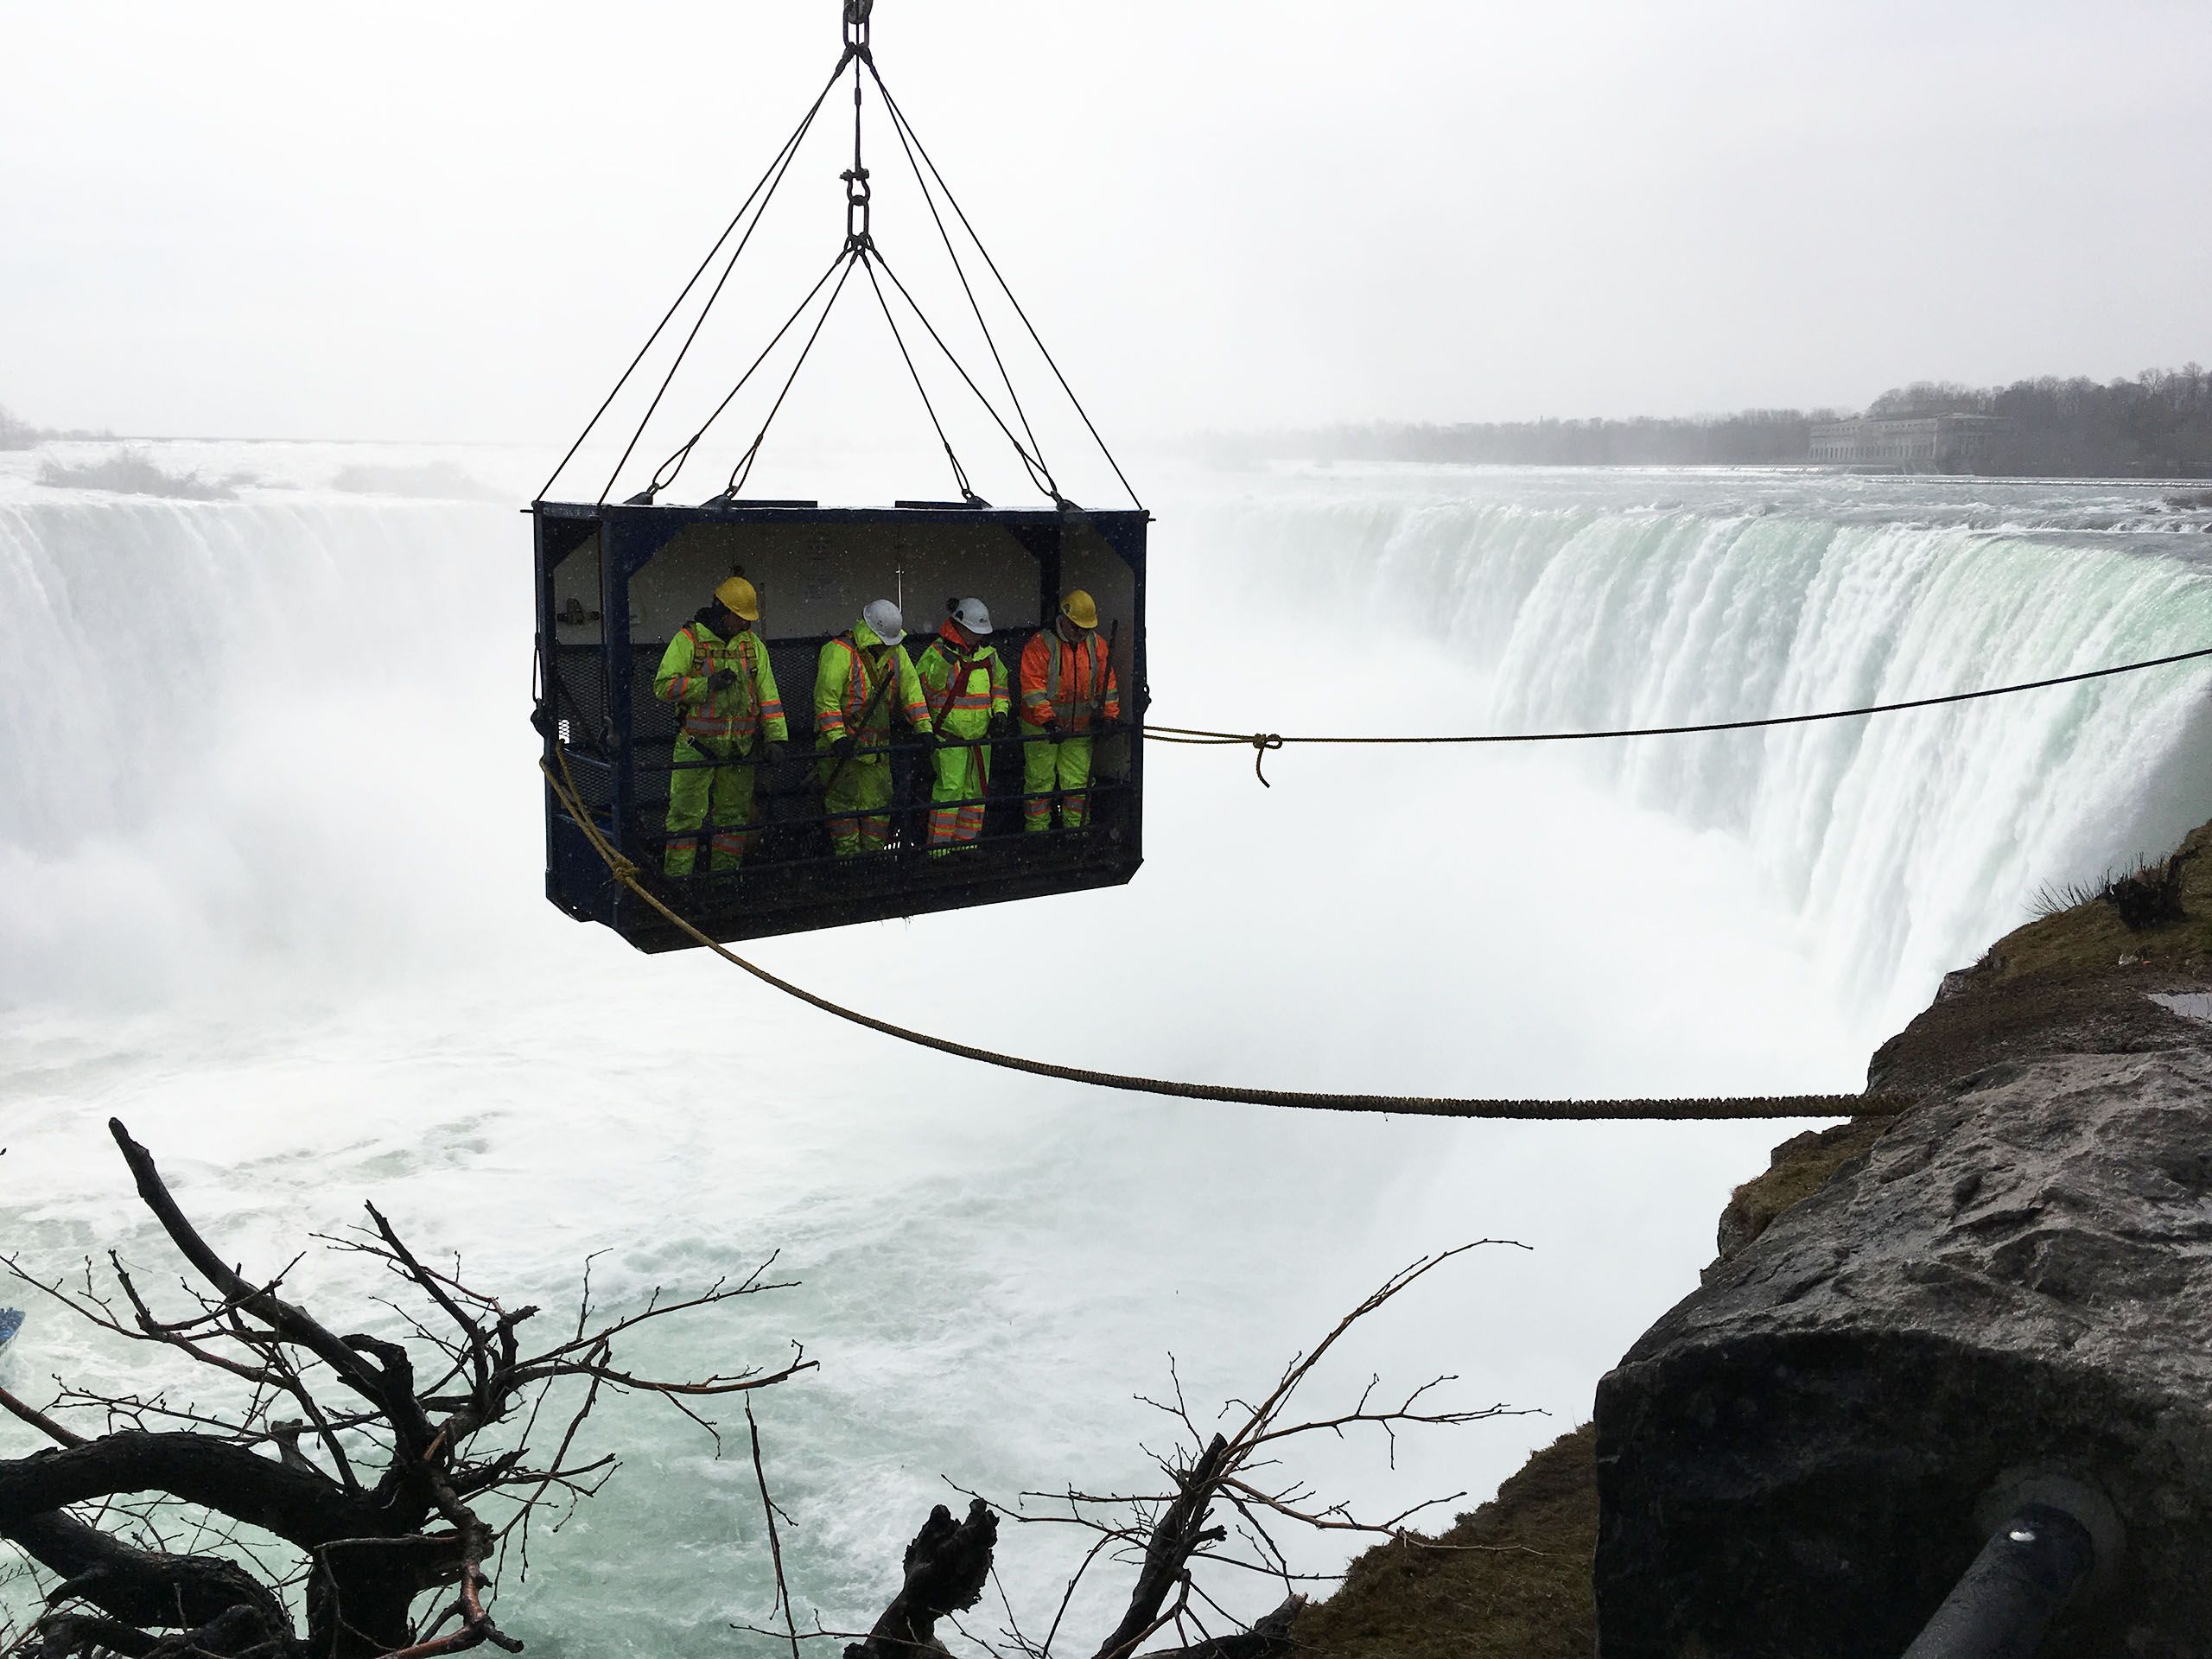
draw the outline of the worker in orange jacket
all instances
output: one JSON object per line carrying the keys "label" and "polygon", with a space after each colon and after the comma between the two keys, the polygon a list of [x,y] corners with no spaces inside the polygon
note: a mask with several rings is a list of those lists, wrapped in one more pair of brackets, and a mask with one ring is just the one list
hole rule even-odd
{"label": "worker in orange jacket", "polygon": [[1052,627],[1038,632],[1025,645],[1020,657],[1019,714],[1024,741],[1024,830],[1040,834],[1052,827],[1056,791],[1061,828],[1080,830],[1087,821],[1095,733],[1121,720],[1118,687],[1106,642],[1099,637],[1096,606],[1089,592],[1077,588],[1065,594]]}

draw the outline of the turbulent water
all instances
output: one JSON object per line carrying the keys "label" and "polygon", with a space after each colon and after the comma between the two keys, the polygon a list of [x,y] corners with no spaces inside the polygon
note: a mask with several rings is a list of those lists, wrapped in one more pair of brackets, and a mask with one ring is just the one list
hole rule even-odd
{"label": "turbulent water", "polygon": [[[0,1240],[53,1272],[112,1243],[150,1265],[167,1258],[132,1206],[102,1124],[122,1116],[233,1256],[270,1268],[370,1200],[511,1299],[570,1303],[584,1255],[609,1307],[762,1260],[801,1284],[643,1343],[639,1366],[672,1375],[779,1359],[794,1337],[823,1367],[759,1402],[800,1605],[846,1629],[887,1593],[902,1540],[952,1481],[993,1493],[1142,1483],[1171,1350],[1193,1401],[1251,1392],[1372,1283],[1422,1251],[1491,1235],[1535,1247],[1479,1253],[1386,1313],[1323,1388],[1458,1372],[1465,1395],[1549,1411],[1382,1448],[1333,1446],[1300,1467],[1371,1509],[1492,1485],[1531,1444],[1580,1420],[1599,1371],[1696,1275],[1726,1187],[1756,1165],[1776,1129],[1350,1122],[1110,1096],[969,1069],[851,1032],[691,956],[646,959],[545,906],[527,703],[529,603],[521,461],[493,452],[368,453],[305,446],[167,446],[162,464],[257,476],[228,501],[165,500],[41,486],[22,456],[0,487]],[[1600,747],[1284,751],[1259,789],[1246,751],[1155,750],[1146,869],[1129,889],[763,944],[763,961],[841,999],[970,1039],[1117,1069],[1290,1085],[1515,1095],[1850,1089],[1870,1047],[2053,882],[2153,850],[2211,812],[2200,672],[2185,668],[1875,720]],[[1281,732],[1546,730],[1819,709],[2031,678],[2212,643],[2212,537],[2152,488],[1705,474],[1410,471],[1170,477],[1154,547],[1154,718]],[[508,1625],[551,1653],[755,1651],[769,1603],[750,1462],[672,1413],[614,1404],[585,1433],[626,1466],[503,1584]],[[124,1377],[143,1363],[35,1302],[0,1382]],[[1017,1611],[1046,1620],[1073,1540],[1040,1527],[1010,1533],[1001,1554]],[[300,1284],[346,1319],[382,1318],[344,1262],[307,1263]]]}

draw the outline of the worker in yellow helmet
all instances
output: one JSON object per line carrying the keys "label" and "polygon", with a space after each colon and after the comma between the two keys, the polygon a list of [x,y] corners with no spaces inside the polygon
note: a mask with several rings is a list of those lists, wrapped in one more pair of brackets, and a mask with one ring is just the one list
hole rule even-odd
{"label": "worker in yellow helmet", "polygon": [[1098,637],[1098,614],[1092,595],[1079,588],[1065,594],[1053,626],[1033,635],[1024,646],[1020,663],[1020,715],[1024,740],[1024,830],[1038,834],[1052,828],[1055,791],[1058,792],[1060,825],[1076,830],[1086,823],[1095,732],[1121,719],[1118,687],[1106,642]]}
{"label": "worker in yellow helmet", "polygon": [[677,708],[680,721],[671,779],[663,870],[672,878],[695,873],[698,830],[712,817],[710,869],[719,874],[740,868],[754,820],[757,766],[779,762],[789,733],[766,645],[754,629],[761,613],[757,592],[751,582],[734,575],[715,588],[714,597],[669,643],[654,680],[655,696]]}
{"label": "worker in yellow helmet", "polygon": [[905,635],[899,607],[890,600],[871,601],[852,628],[824,643],[819,654],[813,699],[825,810],[833,851],[839,857],[883,850],[893,823],[887,810],[893,790],[888,744],[894,715],[920,735],[932,736],[933,727],[912,660],[902,644]]}
{"label": "worker in yellow helmet", "polygon": [[988,611],[980,598],[948,601],[949,615],[918,660],[917,670],[941,744],[935,755],[935,776],[927,837],[931,857],[976,842],[983,826],[991,757],[987,738],[1007,728],[1011,708],[1006,666],[987,639],[993,631]]}

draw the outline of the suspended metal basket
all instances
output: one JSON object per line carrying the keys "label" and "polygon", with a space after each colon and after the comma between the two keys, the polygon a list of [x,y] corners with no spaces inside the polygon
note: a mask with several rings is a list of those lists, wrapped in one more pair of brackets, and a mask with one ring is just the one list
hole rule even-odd
{"label": "suspended metal basket", "polygon": [[[1126,883],[1141,863],[1147,513],[1133,493],[1128,509],[1084,511],[1065,497],[1049,465],[976,290],[995,283],[1125,492],[1128,485],[875,68],[868,0],[847,0],[842,53],[827,84],[533,504],[538,681],[536,715],[548,772],[573,781],[574,809],[547,786],[547,897],[571,917],[603,923],[647,951],[696,943],[615,880],[577,817],[655,884],[656,894],[705,934],[728,941]],[[839,858],[833,851],[810,695],[823,645],[849,629],[869,600],[900,595],[915,655],[955,598],[982,598],[1010,681],[1027,638],[1054,625],[1064,594],[1079,587],[1094,596],[1121,700],[1120,718],[1096,728],[1086,823],[1033,832],[1021,810],[1027,726],[988,741],[982,834],[954,852],[932,857],[926,830],[933,766],[918,741],[893,746],[890,831],[884,849]],[[832,309],[849,290],[874,299],[951,472],[957,500],[855,508],[747,497],[768,432]],[[689,876],[664,873],[671,779],[702,763],[677,745],[679,711],[653,692],[663,651],[720,582],[735,573],[753,582],[790,735],[785,765],[752,754],[753,813],[741,869],[717,872],[702,855]],[[850,73],[855,115],[844,242],[828,268],[701,424],[626,498],[622,479],[729,276],[834,88]],[[984,340],[998,385],[989,392],[960,360],[877,246],[870,223],[874,188],[861,150],[863,89],[874,86]],[[1035,508],[994,507],[976,494],[939,417],[938,398],[949,394],[980,402],[1044,500]],[[720,493],[697,506],[663,502],[709,433],[750,387],[768,397],[763,366],[797,353]],[[607,481],[590,501],[556,499],[557,483],[606,416],[665,340],[673,353]],[[971,257],[979,255],[989,282],[971,281]],[[964,259],[951,232],[957,225],[974,251]]]}
{"label": "suspended metal basket", "polygon": [[[648,874],[660,869],[678,720],[652,688],[664,645],[718,581],[740,567],[761,594],[764,632],[790,728],[790,758],[756,777],[754,832],[741,872],[700,874],[666,885],[665,898],[704,931],[725,941],[1126,883],[1141,863],[1146,513],[791,505],[641,506],[538,504],[536,512],[538,625],[550,760],[556,742],[601,834]],[[1027,632],[1051,625],[1065,588],[1084,587],[1122,626],[1109,631],[1124,718],[1096,741],[1088,825],[1079,831],[1025,832],[1020,801],[1023,738],[991,742],[988,801],[981,839],[949,856],[930,857],[923,829],[930,802],[931,757],[918,743],[893,748],[893,836],[885,851],[839,859],[830,852],[810,696],[821,646],[849,625],[863,598],[893,591],[900,571],[907,591],[982,597],[1011,676]],[[547,897],[572,917],[604,923],[648,951],[692,944],[619,884],[551,790],[547,791]]]}

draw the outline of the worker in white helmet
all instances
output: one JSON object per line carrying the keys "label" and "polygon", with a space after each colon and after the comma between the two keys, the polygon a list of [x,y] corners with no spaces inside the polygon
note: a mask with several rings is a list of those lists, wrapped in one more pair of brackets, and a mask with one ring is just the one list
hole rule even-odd
{"label": "worker in white helmet", "polygon": [[935,776],[927,837],[931,857],[939,857],[979,839],[983,825],[989,775],[989,737],[1007,729],[1012,706],[1005,664],[988,640],[993,630],[988,611],[980,598],[948,600],[949,614],[919,658],[917,669],[940,746],[934,755]]}
{"label": "worker in white helmet", "polygon": [[829,834],[836,856],[883,850],[893,823],[888,812],[893,789],[888,744],[894,715],[923,737],[933,736],[932,724],[915,667],[902,643],[906,636],[899,608],[889,599],[869,601],[854,626],[824,644],[819,656],[813,701]]}

